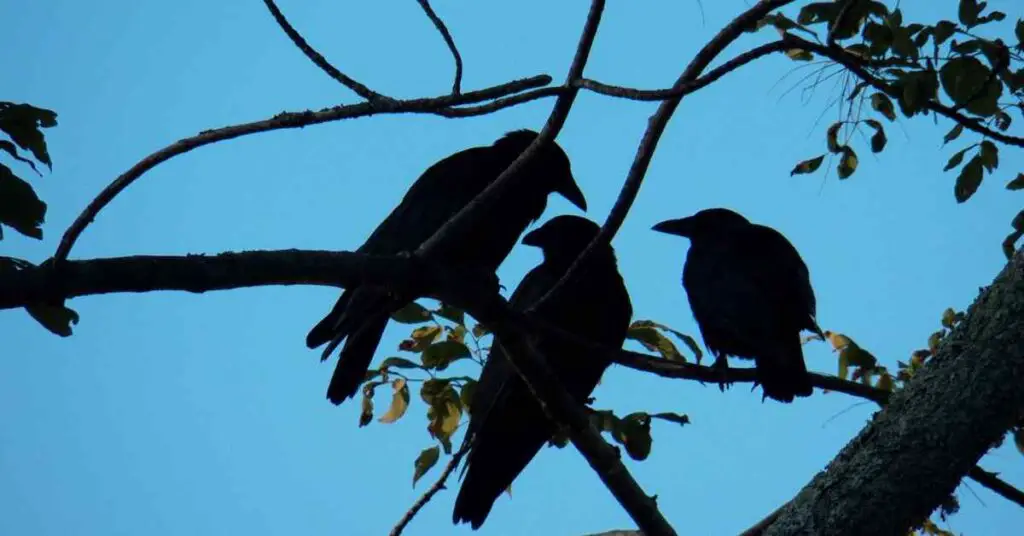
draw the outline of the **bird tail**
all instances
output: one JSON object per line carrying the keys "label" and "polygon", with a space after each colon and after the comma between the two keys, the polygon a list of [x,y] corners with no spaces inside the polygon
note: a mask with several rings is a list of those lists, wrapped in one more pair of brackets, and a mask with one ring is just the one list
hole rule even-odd
{"label": "bird tail", "polygon": [[[364,380],[389,319],[389,315],[385,313],[377,313],[363,321],[356,331],[348,336],[342,349],[327,391],[327,397],[333,404],[337,405],[354,396],[358,391]],[[332,342],[331,350],[337,343]]]}
{"label": "bird tail", "polygon": [[[546,428],[537,422],[531,429],[518,430],[519,434],[511,434],[506,430],[500,434],[506,437],[479,437],[468,458],[464,479],[455,502],[453,513],[453,523],[469,522],[473,530],[479,529],[485,521],[498,497],[509,488],[514,480],[525,468],[543,446]],[[499,426],[503,423],[493,423]]]}
{"label": "bird tail", "polygon": [[307,335],[306,342],[308,348],[313,349],[318,347],[334,339],[336,334],[336,328],[345,314],[353,294],[350,290],[346,289],[339,298],[331,311],[312,328]]}
{"label": "bird tail", "polygon": [[785,403],[791,403],[795,397],[807,397],[812,394],[813,388],[803,357],[798,335],[792,342],[783,346],[781,351],[775,354],[756,359],[757,378],[763,389],[764,396]]}

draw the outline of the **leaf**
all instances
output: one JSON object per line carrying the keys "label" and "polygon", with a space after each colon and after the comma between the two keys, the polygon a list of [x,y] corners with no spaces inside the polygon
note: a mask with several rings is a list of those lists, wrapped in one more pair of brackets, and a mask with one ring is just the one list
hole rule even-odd
{"label": "leaf", "polygon": [[1015,26],[1015,35],[1017,39],[1018,45],[1017,44],[1018,49],[1024,49],[1024,19],[1019,19]]}
{"label": "leaf", "polygon": [[952,329],[956,321],[956,312],[952,308],[948,308],[943,311],[940,322],[942,326],[948,329]]}
{"label": "leaf", "polygon": [[659,419],[678,424],[681,426],[689,424],[691,423],[687,415],[668,412],[659,413],[650,415],[651,418]]}
{"label": "leaf", "polygon": [[455,328],[449,330],[447,338],[448,341],[452,341],[460,343],[464,343],[467,330],[462,324],[458,324]]}
{"label": "leaf", "polygon": [[943,138],[943,145],[952,141],[959,137],[964,130],[964,126],[961,124],[956,124]]}
{"label": "leaf", "polygon": [[828,150],[832,153],[838,153],[843,149],[838,140],[838,134],[843,122],[835,122],[828,128],[826,137]]}
{"label": "leaf", "polygon": [[943,171],[947,171],[956,167],[960,165],[966,152],[971,147],[967,147],[956,153],[950,158],[945,166],[944,165]]}
{"label": "leaf", "polygon": [[892,392],[894,387],[893,377],[887,372],[883,372],[879,377],[875,387],[882,390]]}
{"label": "leaf", "polygon": [[896,117],[893,104],[890,98],[885,93],[876,92],[871,97],[871,105],[874,110],[880,113],[890,121],[894,121]]}
{"label": "leaf", "polygon": [[490,330],[482,324],[478,323],[473,326],[472,331],[473,336],[477,338],[477,339],[481,338],[490,333]]}
{"label": "leaf", "polygon": [[432,317],[430,311],[421,305],[415,302],[410,302],[405,306],[391,314],[391,319],[399,323],[406,324],[417,324],[429,321]]}
{"label": "leaf", "polygon": [[381,363],[380,368],[416,369],[422,369],[422,366],[414,362],[404,358],[398,357],[388,357]]}
{"label": "leaf", "polygon": [[79,315],[73,310],[61,304],[56,305],[50,304],[33,304],[26,307],[26,311],[38,322],[45,328],[56,335],[63,337],[67,337],[71,336],[73,331],[71,326],[77,324],[80,319]]}
{"label": "leaf", "polygon": [[450,305],[442,303],[439,309],[435,310],[434,313],[457,324],[462,325],[464,322],[465,314],[462,310]]}
{"label": "leaf", "polygon": [[813,54],[807,51],[802,49],[795,48],[793,49],[789,49],[785,51],[785,55],[791,59],[795,61],[810,61],[814,59]]}
{"label": "leaf", "polygon": [[1014,431],[1014,441],[1016,447],[1020,453],[1024,454],[1024,427],[1017,427]]}
{"label": "leaf", "polygon": [[984,8],[985,3],[978,4],[977,0],[960,0],[958,12],[959,21],[967,27],[970,28],[978,23],[978,16]]}
{"label": "leaf", "polygon": [[433,406],[438,397],[442,395],[451,382],[447,379],[439,379],[433,378],[425,381],[421,387],[420,394],[422,400],[429,406]]}
{"label": "leaf", "polygon": [[843,155],[837,167],[837,171],[839,179],[845,179],[852,175],[857,168],[859,162],[856,154],[854,150],[848,146],[844,146],[842,150]]}
{"label": "leaf", "polygon": [[44,221],[47,207],[45,203],[38,198],[33,189],[27,182],[18,177],[5,165],[0,164],[0,224],[7,225],[24,235],[41,240],[43,236],[41,226]]}
{"label": "leaf", "polygon": [[942,20],[934,26],[933,35],[933,41],[937,46],[943,43],[956,32],[956,24],[947,20]]}
{"label": "leaf", "polygon": [[436,445],[425,449],[418,455],[414,463],[413,488],[421,477],[425,475],[438,461],[440,456],[440,450]]}
{"label": "leaf", "polygon": [[409,404],[410,395],[406,380],[402,378],[398,378],[392,382],[393,394],[392,401],[387,411],[379,420],[379,422],[387,424],[393,423],[400,419],[406,412]]}
{"label": "leaf", "polygon": [[46,145],[44,136],[40,129],[53,127],[57,124],[56,120],[57,114],[50,110],[39,108],[26,104],[16,104],[4,101],[0,106],[0,130],[6,133],[20,148],[30,151],[37,160],[52,168],[52,163]]}
{"label": "leaf", "polygon": [[1006,186],[1007,189],[1013,191],[1024,189],[1024,173],[1018,173],[1017,177],[1009,182]]}
{"label": "leaf", "polygon": [[33,161],[19,155],[15,144],[6,140],[0,140],[0,150],[7,152],[10,156],[16,160],[26,164],[39,175],[42,176]]}
{"label": "leaf", "polygon": [[644,348],[651,351],[657,351],[663,358],[674,361],[685,361],[685,359],[672,342],[655,328],[652,321],[634,321],[627,330],[627,339],[635,340],[641,343]]}
{"label": "leaf", "polygon": [[972,56],[962,56],[947,61],[940,70],[939,77],[943,89],[957,105],[965,107],[969,112],[984,116],[991,116],[999,111],[998,100],[1002,93],[1002,83],[987,83],[991,70],[978,59]]}
{"label": "leaf", "polygon": [[962,203],[969,199],[976,191],[982,182],[983,174],[983,165],[980,156],[976,155],[963,167],[956,181],[954,191],[955,197],[958,203]]}
{"label": "leaf", "polygon": [[880,153],[884,148],[886,146],[887,140],[882,124],[875,120],[867,119],[863,121],[876,131],[875,132],[870,139],[872,153]]}
{"label": "leaf", "polygon": [[374,407],[373,399],[375,388],[387,382],[379,381],[372,381],[363,385],[362,390],[361,412],[359,420],[359,427],[363,427],[369,424],[372,420]]}
{"label": "leaf", "polygon": [[467,358],[471,356],[471,352],[467,346],[460,342],[452,340],[448,340],[432,344],[421,353],[421,361],[424,367],[440,371],[444,370],[453,362],[459,359]]}
{"label": "leaf", "polygon": [[444,396],[444,400],[428,408],[428,418],[431,422],[428,426],[428,432],[442,443],[445,453],[451,453],[451,444],[450,440],[451,436],[457,428],[462,416],[459,398],[451,388],[445,392],[449,392],[452,394]]}
{"label": "leaf", "polygon": [[467,411],[465,412],[470,413],[470,409],[472,406],[472,402],[478,382],[475,380],[466,380],[461,389],[459,398],[462,406]]}
{"label": "leaf", "polygon": [[793,169],[790,174],[790,176],[798,174],[807,174],[812,173],[820,167],[825,155],[823,155],[799,162]]}
{"label": "leaf", "polygon": [[998,166],[998,148],[995,144],[988,140],[983,140],[980,145],[980,157],[983,165],[989,173],[993,172]]}
{"label": "leaf", "polygon": [[798,23],[804,25],[809,25],[818,24],[824,22],[831,22],[834,18],[836,14],[836,2],[818,2],[805,5],[800,11],[797,18]]}
{"label": "leaf", "polygon": [[414,329],[411,334],[409,339],[402,341],[399,346],[399,350],[415,353],[420,353],[426,350],[429,346],[443,331],[441,327],[436,325],[424,326]]}
{"label": "leaf", "polygon": [[628,415],[619,420],[618,425],[612,433],[614,438],[624,446],[628,455],[635,460],[642,461],[649,456],[653,440],[650,434],[651,416],[642,412],[636,412]]}

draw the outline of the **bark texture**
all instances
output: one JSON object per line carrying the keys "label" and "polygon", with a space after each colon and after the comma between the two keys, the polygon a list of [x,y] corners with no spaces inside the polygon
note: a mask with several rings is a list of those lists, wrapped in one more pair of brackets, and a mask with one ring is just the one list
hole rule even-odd
{"label": "bark texture", "polygon": [[953,491],[979,460],[1021,416],[1024,400],[1024,252],[1019,252],[969,308],[966,317],[941,344],[936,355],[904,389],[892,396],[890,402],[782,511],[777,520],[766,529],[764,535],[902,535],[929,516]]}

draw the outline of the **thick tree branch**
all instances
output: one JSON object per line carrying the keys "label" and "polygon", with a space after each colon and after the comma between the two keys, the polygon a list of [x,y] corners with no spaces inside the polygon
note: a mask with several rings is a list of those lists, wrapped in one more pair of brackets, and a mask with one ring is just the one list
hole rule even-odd
{"label": "thick tree branch", "polygon": [[[867,69],[863,60],[839,47],[831,47],[810,41],[788,33],[784,35],[783,40],[793,48],[797,48],[826,57],[836,62],[873,87],[895,99],[900,98],[900,92],[892,88],[889,84],[870,73]],[[1020,147],[1024,147],[1024,138],[1013,136],[988,128],[975,119],[967,117],[952,108],[934,100],[924,100],[921,105],[925,108],[950,119],[968,129],[1003,143]]]}
{"label": "thick tree branch", "polygon": [[[121,192],[148,171],[163,162],[202,146],[247,135],[282,129],[299,128],[332,121],[385,114],[418,113],[440,113],[452,106],[477,103],[503,97],[549,84],[552,77],[545,75],[539,75],[459,95],[447,95],[431,98],[376,101],[329,108],[320,111],[288,112],[278,114],[271,118],[254,122],[204,131],[197,135],[180,140],[146,157],[113,181],[97,195],[65,231],[54,257],[57,262],[65,260],[79,236],[101,210]],[[515,105],[527,101],[523,99],[516,101],[506,101],[503,105],[490,108],[488,112]],[[534,94],[533,98],[542,98],[546,94]]]}
{"label": "thick tree branch", "polygon": [[372,90],[366,86],[349,77],[332,65],[318,52],[310,46],[297,30],[289,23],[273,0],[264,0],[264,3],[270,11],[275,20],[293,42],[310,60],[331,77],[357,94],[368,101],[372,101],[390,98]]}
{"label": "thick tree branch", "polygon": [[463,73],[463,61],[460,53],[447,27],[441,18],[435,13],[428,0],[418,0],[421,7],[427,16],[441,35],[449,49],[454,59],[455,65],[455,71],[452,92],[453,96],[461,93],[461,84]]}
{"label": "thick tree branch", "polygon": [[464,443],[462,447],[454,454],[442,473],[432,486],[426,490],[422,496],[417,500],[403,516],[391,531],[389,536],[400,536],[403,531],[423,507],[440,491],[446,488],[446,483],[448,478],[469,450],[469,443]]}
{"label": "thick tree branch", "polygon": [[662,101],[657,110],[648,120],[648,125],[619,195],[600,232],[577,258],[559,281],[536,303],[540,303],[553,296],[589,254],[601,243],[609,243],[621,227],[638,194],[658,142],[671,117],[681,101],[683,89],[697,79],[710,62],[749,27],[773,10],[788,4],[794,0],[759,0],[756,4],[729,23],[699,51],[670,90],[681,95]]}
{"label": "thick tree branch", "polygon": [[777,520],[765,531],[765,535],[816,534],[899,534],[920,523],[952,493],[961,480],[1018,419],[1024,404],[1024,326],[1024,250],[1018,253],[969,308],[966,318],[942,342],[935,357],[902,389],[893,394],[888,405],[784,509]]}

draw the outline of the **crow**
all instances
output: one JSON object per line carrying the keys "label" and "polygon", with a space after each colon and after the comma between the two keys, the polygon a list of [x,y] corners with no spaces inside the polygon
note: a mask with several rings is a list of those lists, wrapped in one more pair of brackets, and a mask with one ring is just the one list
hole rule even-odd
{"label": "crow", "polygon": [[[463,471],[464,479],[454,505],[453,523],[469,522],[475,531],[484,523],[495,501],[510,485],[556,431],[525,383],[508,361],[499,339],[494,342],[469,406],[470,419],[465,438],[471,445]],[[536,307],[533,316],[576,335],[615,348],[622,348],[632,315],[632,306],[611,245],[600,246],[553,296]],[[588,219],[568,215],[555,217],[524,237],[522,244],[540,247],[545,259],[527,274],[512,294],[510,304],[516,310],[525,310],[536,303],[558,280],[599,231],[599,226]],[[561,341],[541,339],[537,347],[547,358],[552,370],[575,400],[584,404],[611,362]]]}
{"label": "crow", "polygon": [[[430,166],[409,189],[403,199],[379,225],[357,251],[361,253],[380,255],[411,253],[498,177],[537,137],[538,133],[526,129],[509,132],[489,146],[473,147],[451,155]],[[466,230],[445,239],[435,251],[439,259],[455,268],[492,277],[528,225],[539,218],[545,209],[549,193],[558,193],[585,212],[586,201],[572,174],[569,158],[554,141],[542,147],[512,179],[514,183],[503,199]],[[408,304],[415,297],[394,295],[382,287],[361,285],[345,289],[333,308],[307,335],[306,343],[310,350],[328,342],[320,361],[326,360],[337,346],[345,339],[326,397],[336,406],[356,394],[369,367],[391,313]]]}
{"label": "crow", "polygon": [[713,208],[700,211],[690,217],[664,221],[654,226],[653,230],[689,238],[691,242],[683,270],[682,283],[706,347],[716,358],[715,367],[725,368],[727,355],[755,360],[757,379],[767,397],[786,403],[792,402],[795,396],[806,397],[812,393],[812,385],[803,358],[800,332],[805,329],[823,335],[815,320],[816,303],[807,268],[794,246],[779,232],[769,227],[751,223],[742,215],[724,208]]}

